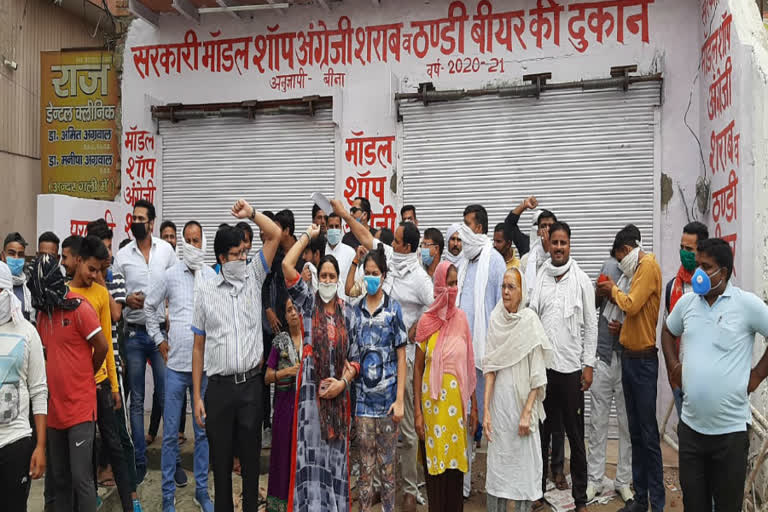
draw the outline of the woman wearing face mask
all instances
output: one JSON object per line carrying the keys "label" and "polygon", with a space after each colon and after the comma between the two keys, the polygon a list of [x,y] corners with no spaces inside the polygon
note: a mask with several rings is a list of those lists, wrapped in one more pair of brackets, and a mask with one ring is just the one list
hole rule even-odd
{"label": "woman wearing face mask", "polygon": [[395,502],[395,473],[398,424],[402,419],[404,412],[405,378],[407,373],[405,351],[407,336],[400,305],[381,289],[387,272],[387,265],[383,247],[379,244],[379,248],[368,252],[363,261],[365,290],[365,295],[352,310],[354,316],[350,336],[360,355],[361,378],[356,381],[356,396],[355,419],[361,457],[361,467],[358,487],[361,509],[365,512],[371,510],[374,501],[373,475],[376,470],[380,476],[382,509],[386,512],[394,511]]}
{"label": "woman wearing face mask", "polygon": [[538,425],[545,419],[543,404],[546,386],[546,363],[552,354],[552,346],[536,313],[531,309],[524,307],[526,290],[521,272],[513,268],[505,273],[502,288],[502,300],[492,312],[483,367],[486,378],[484,429],[489,441],[486,483],[488,512],[507,511],[507,500],[514,500],[516,512],[531,512],[534,500],[542,498],[541,484],[543,465]]}
{"label": "woman wearing face mask", "polygon": [[291,441],[296,393],[296,377],[300,367],[302,351],[303,335],[302,321],[291,299],[287,299],[285,306],[285,318],[288,330],[280,333],[274,338],[271,352],[268,358],[265,379],[266,384],[276,384],[274,402],[273,433],[271,450],[269,484],[267,498],[267,512],[280,512],[286,510],[290,480],[290,467]]}
{"label": "woman wearing face mask", "polygon": [[296,511],[332,510],[342,512],[349,511],[349,438],[350,420],[349,385],[359,371],[357,345],[350,340],[350,320],[353,316],[348,305],[337,297],[339,273],[338,261],[329,254],[320,259],[318,267],[318,292],[313,294],[294,267],[310,240],[319,234],[320,228],[313,224],[298,240],[285,256],[282,264],[289,295],[298,314],[302,317],[304,333],[301,364],[297,378],[296,407],[292,431],[293,440],[287,510]]}
{"label": "woman wearing face mask", "polygon": [[418,323],[415,339],[418,343],[414,368],[414,411],[415,427],[421,442],[421,452],[428,495],[429,511],[463,511],[463,479],[469,463],[466,453],[465,408],[471,398],[472,410],[469,428],[474,432],[477,419],[477,402],[474,396],[476,381],[471,335],[465,313],[456,307],[458,271],[450,261],[442,261],[435,271],[434,295],[436,300]]}

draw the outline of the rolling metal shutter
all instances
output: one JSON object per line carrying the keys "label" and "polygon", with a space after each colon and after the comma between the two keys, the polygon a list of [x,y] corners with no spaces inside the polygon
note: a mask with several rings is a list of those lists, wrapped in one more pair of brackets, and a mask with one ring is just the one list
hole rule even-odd
{"label": "rolling metal shutter", "polygon": [[[469,204],[480,203],[489,211],[489,234],[525,196],[536,195],[541,207],[554,211],[559,219],[568,222],[572,230],[572,255],[594,280],[597,276],[602,263],[607,257],[616,232],[629,222],[640,227],[646,249],[651,249],[654,214],[654,158],[655,114],[660,98],[660,83],[633,84],[628,90],[567,90],[542,92],[540,98],[504,98],[487,96],[425,105],[419,101],[401,102],[403,138],[402,143],[403,203],[416,205],[421,228],[435,227],[443,231],[452,223],[461,221],[463,210]],[[527,234],[531,225],[531,217],[528,211],[520,220],[520,228]]]}
{"label": "rolling metal shutter", "polygon": [[[237,198],[245,198],[258,210],[278,211],[287,207],[294,212],[297,232],[303,230],[311,221],[312,202],[309,198],[312,192],[319,191],[332,198],[335,175],[335,131],[330,109],[318,110],[314,117],[294,115],[258,115],[253,120],[234,118],[189,119],[175,123],[160,121],[163,144],[162,218],[175,221],[180,228],[189,219],[199,220],[208,236],[208,260],[213,261],[213,236],[220,223],[234,223],[229,211]],[[254,248],[260,245],[258,233],[254,233]]]}
{"label": "rolling metal shutter", "polygon": [[[564,90],[543,92],[540,98],[504,98],[488,96],[429,104],[416,101],[401,102],[402,130],[403,203],[416,205],[421,228],[436,227],[443,232],[452,222],[461,222],[464,207],[474,203],[485,205],[489,216],[489,234],[525,196],[536,195],[542,208],[550,209],[572,228],[572,255],[594,281],[608,255],[616,233],[627,223],[635,223],[641,231],[646,249],[652,248],[654,217],[654,141],[657,130],[655,114],[660,101],[660,82],[633,84],[628,90]],[[523,232],[528,233],[532,222],[530,212],[526,212],[519,223]],[[611,408],[610,437],[617,438],[615,403]],[[590,400],[587,392],[584,417],[589,418]]]}

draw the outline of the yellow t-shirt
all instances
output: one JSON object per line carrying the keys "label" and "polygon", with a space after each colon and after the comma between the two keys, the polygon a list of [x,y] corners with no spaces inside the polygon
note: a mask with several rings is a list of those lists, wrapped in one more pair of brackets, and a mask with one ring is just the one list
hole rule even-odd
{"label": "yellow t-shirt", "polygon": [[115,360],[111,336],[112,328],[109,293],[106,288],[99,284],[95,283],[90,288],[82,288],[70,287],[71,291],[84,297],[91,305],[97,313],[103,333],[107,340],[108,349],[106,357],[104,362],[99,370],[95,375],[95,380],[96,384],[101,384],[104,380],[109,379],[112,392],[119,392],[119,387],[115,364]]}

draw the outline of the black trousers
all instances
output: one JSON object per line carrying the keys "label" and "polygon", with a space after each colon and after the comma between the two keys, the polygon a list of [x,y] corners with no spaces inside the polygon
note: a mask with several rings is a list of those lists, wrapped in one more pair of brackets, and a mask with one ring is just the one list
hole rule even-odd
{"label": "black trousers", "polygon": [[714,499],[714,512],[738,512],[742,510],[743,495],[746,477],[749,442],[748,431],[744,431],[720,435],[707,435],[698,433],[681,421],[678,425],[680,481],[683,493],[684,509],[694,511],[710,511]]}
{"label": "black trousers", "polygon": [[[97,385],[97,425],[102,441],[102,447],[105,451],[106,458],[111,464],[115,482],[124,511],[132,512],[133,508],[131,495],[133,491],[128,465],[120,435],[118,423],[114,408],[115,403],[108,380]],[[97,466],[94,460],[94,482],[96,482]]]}
{"label": "black trousers", "polygon": [[206,413],[206,433],[209,441],[210,459],[214,474],[215,502],[215,512],[233,512],[232,481],[233,457],[235,453],[235,439],[239,439],[237,450],[240,459],[243,484],[243,512],[258,512],[259,484],[263,405],[263,374],[258,374],[240,384],[235,384],[233,378],[219,378],[210,375],[204,400]]}
{"label": "black trousers", "polygon": [[93,452],[95,432],[95,424],[93,420],[75,425],[65,430],[56,429],[49,427],[47,431],[47,438],[50,455],[48,466],[55,476],[55,511],[60,512],[72,512],[75,500],[78,506],[73,509],[79,512],[96,512],[96,495],[93,477]]}
{"label": "black trousers", "polygon": [[[587,472],[586,450],[584,439],[584,394],[581,390],[581,371],[566,374],[547,369],[547,395],[543,405],[546,413],[546,418],[541,428],[541,439],[543,460],[547,460],[551,435],[562,425],[568,438],[571,453],[570,462],[570,470],[572,482],[572,495],[577,506],[586,504]],[[546,492],[546,471],[543,471],[542,488]]]}
{"label": "black trousers", "polygon": [[30,461],[33,448],[32,437],[25,437],[12,443],[0,448],[0,496],[2,500],[2,510],[9,512],[26,512],[31,480],[29,476]]}

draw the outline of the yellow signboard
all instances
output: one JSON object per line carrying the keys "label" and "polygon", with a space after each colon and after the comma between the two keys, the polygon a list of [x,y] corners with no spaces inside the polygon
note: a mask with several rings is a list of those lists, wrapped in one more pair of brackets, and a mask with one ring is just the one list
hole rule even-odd
{"label": "yellow signboard", "polygon": [[112,200],[119,194],[120,188],[119,142],[116,130],[116,117],[119,98],[115,66],[112,52],[97,50],[41,52],[41,147],[42,193],[64,194],[84,198]]}

